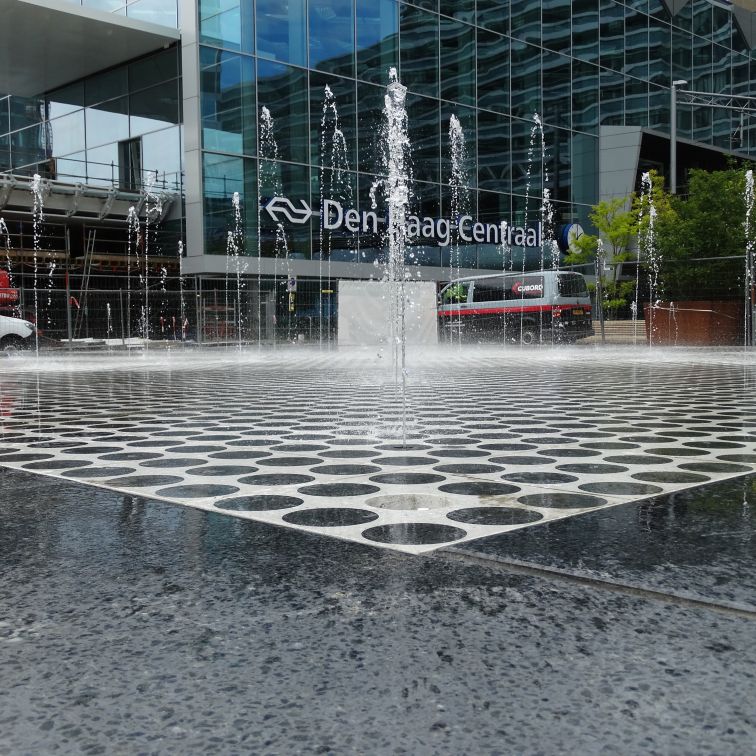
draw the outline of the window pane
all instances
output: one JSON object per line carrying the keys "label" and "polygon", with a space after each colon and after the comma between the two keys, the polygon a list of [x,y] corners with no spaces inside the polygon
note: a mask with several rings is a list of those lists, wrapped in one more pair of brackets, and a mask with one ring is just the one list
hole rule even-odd
{"label": "window pane", "polygon": [[398,30],[399,26],[397,5],[393,0],[357,0],[356,6],[357,18],[356,36],[357,42],[357,77],[375,83],[386,84],[388,68],[394,67],[398,68]]}
{"label": "window pane", "polygon": [[214,65],[203,67],[200,73],[203,147],[207,149],[235,153],[254,154],[256,148],[254,63],[252,58],[225,53],[217,52],[214,57],[219,61]]}
{"label": "window pane", "polygon": [[274,137],[277,143],[279,159],[307,163],[309,159],[309,125],[307,75],[305,71],[258,59],[258,108],[266,107],[270,110],[274,123]]}
{"label": "window pane", "polygon": [[476,13],[477,21],[479,25],[502,34],[509,34],[509,0],[477,0],[477,9]]}
{"label": "window pane", "polygon": [[413,91],[433,96],[438,96],[438,82],[439,68],[438,64],[439,46],[438,16],[420,10],[410,6],[401,6],[401,75],[403,84]]}
{"label": "window pane", "polygon": [[170,81],[165,83],[131,95],[129,99],[130,119],[130,132],[132,137],[154,130],[179,123],[179,109],[178,86],[177,81]]}
{"label": "window pane", "polygon": [[455,101],[465,104],[474,104],[475,83],[475,33],[473,27],[442,17],[440,21],[441,65],[441,98]]}
{"label": "window pane", "polygon": [[305,66],[307,62],[306,32],[307,20],[305,8],[305,0],[257,0],[256,6],[257,36],[257,49],[258,55],[276,60]]}
{"label": "window pane", "polygon": [[412,148],[412,154],[415,178],[420,181],[426,181],[439,182],[439,172],[440,148],[439,139],[439,101],[411,94],[407,99],[407,105],[409,125],[409,137]]}
{"label": "window pane", "polygon": [[510,92],[509,39],[495,34],[478,30],[477,57],[477,101],[478,107],[505,113],[509,112]]}
{"label": "window pane", "polygon": [[598,62],[599,20],[599,9],[598,0],[572,0],[572,47],[574,56],[582,60],[594,62]]}
{"label": "window pane", "polygon": [[574,60],[572,76],[572,106],[573,128],[578,130],[596,133],[598,124],[598,96],[599,70],[597,66]]}
{"label": "window pane", "polygon": [[511,112],[513,116],[526,119],[531,119],[535,113],[541,114],[541,51],[537,47],[513,40],[511,51],[511,68],[516,74],[512,81],[511,102]]}
{"label": "window pane", "polygon": [[254,20],[252,3],[238,0],[201,0],[200,9],[200,42],[228,49],[249,52],[254,52]]}
{"label": "window pane", "polygon": [[49,122],[49,137],[53,155],[64,155],[85,150],[84,111],[80,110]]}
{"label": "window pane", "polygon": [[347,76],[354,76],[354,31],[353,0],[309,0],[309,43],[310,67]]}
{"label": "window pane", "polygon": [[550,52],[543,52],[543,118],[544,122],[557,126],[569,128],[571,124],[571,113],[572,109],[571,94],[571,73],[570,58]]}
{"label": "window pane", "polygon": [[510,132],[510,117],[481,111],[478,116],[479,187],[483,189],[507,193],[511,191]]}
{"label": "window pane", "polygon": [[571,36],[571,25],[572,5],[571,0],[543,0],[543,47],[566,54],[570,54]]}
{"label": "window pane", "polygon": [[541,7],[540,0],[511,0],[511,10],[510,35],[514,38],[537,45],[541,45]]}
{"label": "window pane", "polygon": [[[320,165],[321,142],[324,138],[326,155],[325,166],[356,170],[356,149],[357,141],[355,100],[356,94],[354,81],[316,72],[310,72],[311,161],[312,165]],[[326,105],[325,86],[330,88],[333,99]],[[336,120],[338,116],[338,134],[336,130]]]}
{"label": "window pane", "polygon": [[128,97],[122,97],[99,105],[95,108],[87,108],[85,112],[86,118],[86,133],[87,147],[92,147],[129,138]]}

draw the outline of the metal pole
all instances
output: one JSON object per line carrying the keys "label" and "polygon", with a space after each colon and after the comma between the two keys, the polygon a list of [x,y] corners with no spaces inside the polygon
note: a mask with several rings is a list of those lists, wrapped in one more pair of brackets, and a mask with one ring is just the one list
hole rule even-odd
{"label": "metal pole", "polygon": [[126,342],[125,337],[124,312],[123,291],[122,287],[119,290],[119,296],[120,322],[121,330],[122,346],[126,347],[125,346]]}
{"label": "metal pole", "polygon": [[671,97],[670,108],[670,194],[677,194],[677,87],[687,85],[688,82],[684,80],[674,80],[672,84],[670,92]]}
{"label": "metal pole", "polygon": [[66,314],[68,343],[69,351],[72,347],[73,336],[72,327],[71,309],[70,272],[70,228],[66,226],[65,233],[66,257],[65,286],[66,286]]}

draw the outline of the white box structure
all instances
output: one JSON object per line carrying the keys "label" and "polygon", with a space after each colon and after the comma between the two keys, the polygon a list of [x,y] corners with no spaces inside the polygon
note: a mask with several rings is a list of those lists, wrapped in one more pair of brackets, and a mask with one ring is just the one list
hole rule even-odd
{"label": "white box structure", "polygon": [[[389,344],[392,332],[391,313],[392,289],[396,292],[396,300],[400,301],[398,297],[400,284],[374,281],[340,280],[338,292],[338,346],[376,346]],[[405,331],[407,344],[431,346],[438,343],[437,309],[436,302],[436,284],[432,282],[406,282],[404,286],[405,306]]]}

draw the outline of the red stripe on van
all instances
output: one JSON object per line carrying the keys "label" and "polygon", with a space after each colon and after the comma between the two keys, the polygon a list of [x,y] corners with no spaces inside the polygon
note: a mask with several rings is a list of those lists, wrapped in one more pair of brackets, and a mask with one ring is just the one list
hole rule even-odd
{"label": "red stripe on van", "polygon": [[560,310],[579,309],[583,309],[587,315],[592,311],[592,305],[562,305],[539,305],[519,307],[505,307],[475,308],[455,310],[439,310],[437,315],[442,316],[473,315],[483,315],[513,313],[518,313],[550,312],[556,309]]}

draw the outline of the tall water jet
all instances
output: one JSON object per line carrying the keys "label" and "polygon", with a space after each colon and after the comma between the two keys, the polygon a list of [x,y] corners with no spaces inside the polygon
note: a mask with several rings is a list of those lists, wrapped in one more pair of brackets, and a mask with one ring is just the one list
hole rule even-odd
{"label": "tall water jet", "polygon": [[144,271],[143,282],[144,302],[142,308],[142,317],[141,328],[145,350],[149,347],[150,329],[149,277],[149,264],[151,237],[155,232],[155,228],[162,214],[163,198],[154,190],[158,175],[156,170],[155,174],[148,173],[144,185],[145,213],[144,244]]}
{"label": "tall water jet", "polygon": [[744,305],[744,344],[747,348],[754,340],[754,327],[753,316],[754,304],[752,300],[752,293],[754,285],[754,241],[752,227],[752,220],[754,205],[754,177],[753,170],[749,169],[745,175],[745,188],[744,192],[745,212],[745,219],[744,223],[746,246],[745,262],[744,291],[745,300]]}
{"label": "tall water jet", "polygon": [[127,299],[126,314],[127,338],[131,338],[132,301],[131,303],[132,291],[131,279],[132,271],[132,253],[135,252],[137,265],[141,287],[141,271],[139,263],[139,248],[141,243],[139,218],[135,206],[130,206],[128,210],[127,219]]}
{"label": "tall water jet", "polygon": [[406,105],[407,89],[398,81],[396,68],[391,68],[389,72],[389,83],[384,99],[382,138],[381,172],[383,177],[375,182],[371,189],[372,206],[376,208],[376,189],[382,186],[387,206],[387,218],[386,239],[388,251],[384,280],[388,284],[389,308],[391,325],[392,355],[396,385],[401,385],[402,422],[402,446],[406,445],[407,370],[406,365],[406,294],[405,285],[407,278],[405,250],[407,242],[407,215],[410,198],[411,164]]}
{"label": "tall water jet", "polygon": [[[461,242],[459,221],[460,217],[468,214],[470,206],[470,195],[468,171],[466,142],[463,128],[457,116],[453,114],[450,119],[449,130],[449,135],[451,166],[451,173],[449,181],[451,192],[451,204],[450,211],[452,232],[450,236],[449,257],[449,274],[450,282],[459,279],[461,267],[460,250]],[[460,308],[457,315],[457,326],[458,344],[462,343],[462,316]],[[450,340],[454,340],[454,330],[452,327],[449,331]]]}
{"label": "tall water jet", "polygon": [[10,253],[11,249],[11,243],[10,232],[5,222],[4,218],[0,217],[0,235],[3,239],[5,257],[6,271],[8,275],[8,285],[11,289],[15,288],[13,275],[12,264]]}
{"label": "tall water jet", "polygon": [[181,342],[185,340],[186,327],[187,323],[186,318],[185,285],[183,270],[183,264],[184,248],[183,241],[179,239],[177,252],[178,256],[178,274],[179,296],[179,311]]}
{"label": "tall water jet", "polygon": [[[349,166],[348,147],[339,116],[336,99],[330,87],[326,85],[324,89],[324,97],[320,129],[320,208],[326,208],[326,200],[335,201],[345,208],[351,208],[354,203],[353,189]],[[333,231],[327,228],[328,217],[321,213],[319,228],[320,251],[319,260],[319,292],[318,296],[319,344],[323,347],[323,312],[324,308],[323,293],[324,280],[323,261],[326,260],[325,282],[329,292],[331,288],[331,257],[333,249]],[[329,349],[331,344],[332,324],[332,307],[329,299],[327,310],[326,338]]]}
{"label": "tall water jet", "polygon": [[653,182],[649,172],[643,172],[641,182],[641,195],[640,199],[637,267],[636,280],[635,305],[633,312],[633,318],[637,321],[639,305],[640,267],[641,256],[645,257],[648,266],[649,300],[648,312],[649,316],[649,345],[653,344],[655,332],[655,319],[656,311],[660,304],[658,299],[659,285],[660,260],[655,243],[655,225],[657,213],[653,197]]}
{"label": "tall water jet", "polygon": [[42,224],[44,219],[44,200],[43,196],[41,178],[39,174],[34,174],[31,186],[31,191],[33,198],[33,288],[34,294],[35,342],[35,349],[37,356],[39,353],[39,309],[38,286],[38,258],[41,247]]}
{"label": "tall water jet", "polygon": [[243,241],[241,207],[241,201],[239,192],[234,192],[232,200],[234,215],[234,228],[228,235],[227,259],[233,257],[235,265],[236,287],[235,328],[237,335],[237,344],[240,352],[242,348],[243,334],[242,297],[243,280],[242,273],[246,271],[246,263],[242,272],[241,260]]}
{"label": "tall water jet", "polygon": [[[274,121],[269,110],[266,106],[262,106],[259,126],[260,130],[260,140],[258,170],[258,228],[261,228],[262,210],[262,199],[265,191],[270,192],[270,198],[283,196],[282,183],[280,171],[278,146],[275,137],[274,128]],[[289,246],[285,230],[281,221],[276,218],[274,236],[274,297],[273,304],[275,309],[277,301],[278,267],[279,260],[283,258],[285,266],[286,280],[291,278],[291,265],[289,255]],[[261,265],[258,269],[258,283],[261,294],[262,288]],[[262,231],[259,235],[259,255],[262,256]],[[273,337],[273,344],[276,345],[277,338],[276,327],[274,322]]]}

